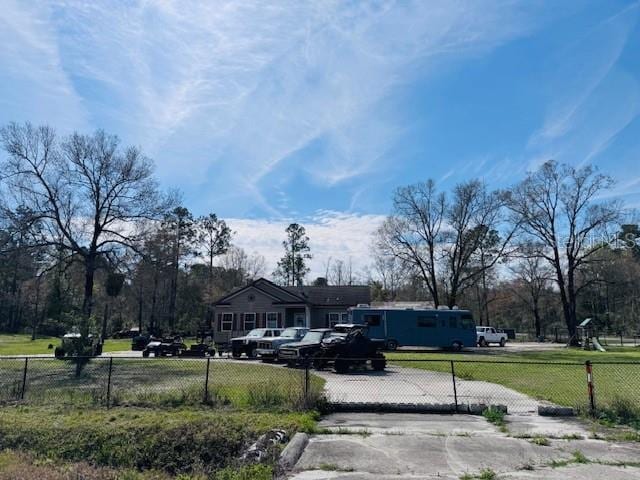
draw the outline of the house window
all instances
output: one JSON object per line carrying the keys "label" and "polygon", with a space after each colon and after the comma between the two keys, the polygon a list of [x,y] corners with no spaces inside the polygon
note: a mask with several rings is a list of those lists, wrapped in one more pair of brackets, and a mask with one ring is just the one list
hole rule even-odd
{"label": "house window", "polygon": [[273,313],[267,313],[266,322],[266,328],[278,328],[278,315],[279,314],[271,312]]}
{"label": "house window", "polygon": [[329,328],[333,328],[335,325],[340,323],[340,314],[338,313],[330,313],[328,314]]}
{"label": "house window", "polygon": [[381,322],[381,315],[377,314],[367,314],[369,315],[364,315],[364,319],[365,323],[366,324],[370,326],[379,326]]}
{"label": "house window", "polygon": [[220,331],[232,331],[233,327],[233,313],[223,313],[222,316],[220,329],[222,330]]}
{"label": "house window", "polygon": [[254,313],[245,313],[244,316],[244,330],[248,330],[246,331],[252,330],[256,328],[256,314]]}
{"label": "house window", "polygon": [[341,323],[349,323],[349,314],[346,312],[341,314]]}

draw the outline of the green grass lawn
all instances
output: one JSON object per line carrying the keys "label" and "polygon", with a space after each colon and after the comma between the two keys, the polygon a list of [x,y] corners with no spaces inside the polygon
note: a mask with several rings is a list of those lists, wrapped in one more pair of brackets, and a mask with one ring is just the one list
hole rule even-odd
{"label": "green grass lawn", "polygon": [[[321,399],[324,380],[310,374],[305,398],[305,370],[288,369],[251,362],[230,362],[212,359],[209,364],[209,379],[206,383],[207,359],[169,358],[152,358],[146,359],[114,358],[111,364],[111,376],[109,377],[110,359],[104,357],[93,359],[83,367],[79,375],[74,360],[59,360],[51,358],[29,358],[27,366],[26,386],[22,403],[40,404],[105,405],[107,392],[110,396],[110,405],[164,406],[201,405],[205,400],[205,384],[208,391],[206,402],[212,407],[229,409],[290,410],[300,410],[317,404]],[[16,402],[23,395],[22,388],[25,363],[24,359],[0,358],[0,402]]]}
{"label": "green grass lawn", "polygon": [[[0,334],[0,355],[11,355],[18,356],[22,355],[49,354],[53,355],[53,349],[48,348],[49,345],[57,346],[61,343],[61,339],[54,337],[39,337],[35,340],[31,341],[31,336],[26,334]],[[126,351],[131,349],[131,339],[107,339],[103,347],[103,352]]]}
{"label": "green grass lawn", "polygon": [[[265,432],[272,429],[283,429],[290,435],[297,431],[309,431],[315,428],[316,417],[313,413],[223,412],[199,408],[185,409],[103,408],[75,409],[45,406],[0,407],[0,478],[18,478],[61,479],[73,478],[100,479],[163,479],[185,474],[181,479],[270,479],[274,457],[258,468],[240,466],[238,459],[243,450]],[[70,476],[54,475],[58,471],[74,471],[83,475]],[[43,465],[48,468],[41,472],[32,466]]]}
{"label": "green grass lawn", "polygon": [[[538,399],[585,410],[588,405],[586,377],[584,362],[589,359],[594,363],[593,367],[597,406],[621,416],[640,419],[640,349],[617,347],[605,353],[572,349],[507,353],[503,350],[492,349],[487,353],[472,353],[462,354],[431,352],[427,353],[390,353],[386,355],[391,362],[402,366],[450,373],[453,359],[456,376],[463,379],[486,381],[503,385]],[[611,365],[605,362],[619,362]],[[510,362],[532,362],[528,363],[514,363]]]}

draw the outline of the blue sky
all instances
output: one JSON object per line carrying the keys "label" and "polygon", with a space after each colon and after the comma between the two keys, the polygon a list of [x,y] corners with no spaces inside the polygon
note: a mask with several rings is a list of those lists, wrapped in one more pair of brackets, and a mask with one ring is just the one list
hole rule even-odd
{"label": "blue sky", "polygon": [[211,211],[232,220],[240,246],[265,253],[269,260],[277,253],[283,225],[293,218],[308,225],[316,255],[313,272],[319,273],[326,258],[353,258],[364,267],[369,235],[390,206],[391,191],[397,186],[429,178],[437,179],[444,189],[470,177],[482,177],[492,187],[511,184],[548,157],[573,164],[592,162],[619,180],[614,194],[640,207],[640,118],[640,4],[636,1],[491,2],[487,1],[390,1],[386,2],[312,1],[158,1],[96,2],[2,0],[0,15],[0,124],[13,120],[53,124],[61,133],[102,128],[141,148],[155,160],[162,185],[182,189],[185,204],[197,215]]}

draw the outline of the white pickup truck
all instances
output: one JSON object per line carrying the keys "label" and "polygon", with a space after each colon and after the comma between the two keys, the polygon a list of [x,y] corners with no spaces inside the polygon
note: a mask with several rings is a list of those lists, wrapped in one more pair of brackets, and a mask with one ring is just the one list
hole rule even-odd
{"label": "white pickup truck", "polygon": [[478,346],[485,347],[490,345],[488,344],[498,344],[502,347],[504,347],[506,343],[508,338],[507,334],[502,332],[498,332],[494,327],[490,327],[476,326],[477,342]]}

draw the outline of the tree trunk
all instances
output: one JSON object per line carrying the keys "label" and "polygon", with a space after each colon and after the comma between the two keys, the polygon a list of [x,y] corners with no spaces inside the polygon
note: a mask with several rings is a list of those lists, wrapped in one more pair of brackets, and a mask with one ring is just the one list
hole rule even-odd
{"label": "tree trunk", "polygon": [[156,307],[157,299],[158,277],[157,268],[154,272],[154,279],[152,297],[152,301],[150,319],[150,333],[156,336],[157,332],[156,331],[157,327],[156,322]]}
{"label": "tree trunk", "polygon": [[570,343],[574,346],[579,345],[579,340],[576,335],[577,329],[577,298],[575,286],[575,267],[573,263],[573,259],[569,258],[568,262],[569,262],[567,274],[567,305],[568,309],[567,324],[570,336],[574,340]]}
{"label": "tree trunk", "polygon": [[571,312],[570,300],[567,295],[567,291],[564,276],[562,270],[562,265],[557,247],[554,247],[554,259],[553,266],[556,272],[556,279],[559,289],[563,313],[569,336],[569,343],[573,346],[577,346],[579,343],[576,334],[575,319]]}
{"label": "tree trunk", "polygon": [[88,326],[88,320],[92,313],[93,303],[93,293],[94,279],[96,267],[96,260],[94,255],[85,256],[85,273],[84,292],[82,312],[85,322]]}
{"label": "tree trunk", "polygon": [[102,327],[102,331],[101,333],[103,341],[106,339],[107,335],[107,327],[109,312],[109,300],[108,298],[105,302],[103,316]]}
{"label": "tree trunk", "polygon": [[139,333],[142,334],[143,332],[143,296],[142,281],[141,283],[138,294],[138,323]]}
{"label": "tree trunk", "polygon": [[540,337],[541,335],[541,319],[540,315],[539,308],[536,301],[533,308],[534,322],[534,323],[536,339]]}
{"label": "tree trunk", "polygon": [[37,332],[37,328],[39,317],[39,301],[40,303],[41,278],[39,275],[36,280],[36,296],[33,320],[32,321],[32,329],[31,340],[34,341],[36,340]]}

